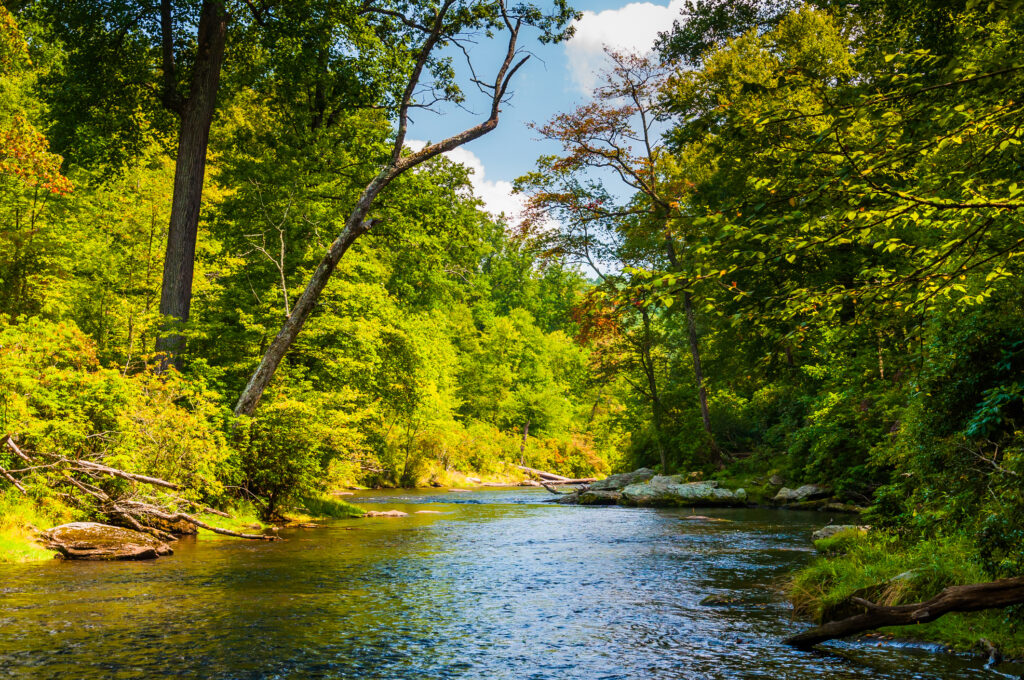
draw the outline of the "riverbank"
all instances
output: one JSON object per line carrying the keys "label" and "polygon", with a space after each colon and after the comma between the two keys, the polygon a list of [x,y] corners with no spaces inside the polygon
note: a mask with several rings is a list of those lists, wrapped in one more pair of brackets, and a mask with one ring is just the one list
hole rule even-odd
{"label": "riverbank", "polygon": [[[45,547],[39,540],[40,531],[51,527],[78,521],[95,519],[55,502],[48,498],[41,502],[8,492],[0,494],[0,564],[14,564],[52,560],[58,553]],[[261,521],[255,507],[250,504],[240,503],[225,509],[228,516],[210,513],[195,513],[195,518],[213,527],[241,533],[265,532],[271,529],[311,523],[331,519],[342,519],[359,517],[366,513],[363,509],[337,497],[324,496],[300,498],[297,505],[289,506],[282,522],[274,524]],[[240,540],[228,536],[200,530],[204,539]]]}
{"label": "riverbank", "polygon": [[[928,600],[949,586],[983,582],[993,580],[972,557],[969,548],[964,541],[942,540],[907,542],[885,532],[847,533],[815,544],[824,553],[808,565],[797,570],[788,581],[786,591],[797,615],[819,623],[860,613],[859,607],[850,603],[850,597],[860,597],[887,606]],[[985,639],[1008,658],[1024,658],[1024,617],[1012,609],[948,614],[928,624],[883,628],[880,632],[902,639],[938,643],[954,651],[989,654]]]}
{"label": "riverbank", "polygon": [[[0,567],[9,609],[0,646],[0,664],[12,680],[53,676],[147,678],[164,676],[170,662],[179,677],[212,680],[282,676],[311,677],[325,675],[366,679],[479,677],[497,680],[517,680],[525,671],[538,680],[572,680],[613,675],[624,680],[746,680],[750,678],[896,680],[917,677],[969,680],[984,672],[978,658],[926,653],[889,644],[837,643],[833,653],[809,653],[783,645],[781,639],[794,628],[791,608],[771,587],[810,559],[808,537],[822,523],[820,514],[744,508],[710,510],[699,513],[729,522],[694,521],[688,509],[581,508],[547,504],[545,490],[483,488],[468,493],[443,490],[359,491],[353,498],[362,508],[408,512],[407,518],[329,521],[316,528],[283,528],[278,543],[181,539],[173,557],[145,563],[44,564]],[[703,603],[711,594],[730,597],[724,604]]]}

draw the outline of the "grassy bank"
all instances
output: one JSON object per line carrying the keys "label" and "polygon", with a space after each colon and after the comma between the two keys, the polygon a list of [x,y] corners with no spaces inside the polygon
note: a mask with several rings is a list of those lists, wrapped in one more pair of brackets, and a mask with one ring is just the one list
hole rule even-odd
{"label": "grassy bank", "polygon": [[[839,535],[815,545],[824,555],[795,574],[789,584],[788,593],[798,615],[818,621],[850,614],[844,602],[855,595],[887,606],[927,600],[946,587],[992,580],[972,557],[973,552],[965,540],[948,539],[906,543],[893,536],[882,533],[873,533],[864,537],[854,534]],[[980,651],[979,639],[988,639],[1009,657],[1024,658],[1024,612],[1017,608],[960,614],[949,614],[929,624],[888,628],[882,630],[897,637],[941,643],[959,651]]]}
{"label": "grassy bank", "polygon": [[[88,521],[98,519],[83,516],[47,498],[37,501],[12,492],[0,493],[0,564],[21,563],[52,559],[56,553],[41,546],[36,540],[37,531],[73,521]],[[334,498],[323,496],[311,496],[300,499],[300,505],[287,513],[288,520],[302,522],[360,517],[365,511],[353,504]],[[230,518],[210,513],[198,514],[197,518],[212,526],[239,532],[257,532],[267,529],[270,525],[261,521],[256,508],[250,504],[241,503],[228,509]],[[204,538],[238,540],[200,529],[200,535]]]}
{"label": "grassy bank", "polygon": [[12,490],[0,493],[0,563],[21,563],[54,558],[55,553],[39,545],[35,539],[35,528],[46,528],[79,519],[71,509],[50,498],[45,498],[40,501],[27,498]]}

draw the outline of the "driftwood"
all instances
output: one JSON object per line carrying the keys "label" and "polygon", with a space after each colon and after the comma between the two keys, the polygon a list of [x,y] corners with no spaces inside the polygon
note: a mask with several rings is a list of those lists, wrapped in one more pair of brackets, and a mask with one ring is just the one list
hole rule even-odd
{"label": "driftwood", "polygon": [[805,648],[830,640],[840,638],[883,627],[926,623],[937,619],[950,612],[968,612],[1009,606],[1024,603],[1024,576],[985,583],[948,587],[926,602],[892,606],[881,606],[861,598],[851,598],[852,602],[866,609],[864,613],[836,621],[829,622],[810,630],[787,638],[784,643]]}
{"label": "driftwood", "polygon": [[[240,538],[256,540],[281,540],[275,536],[242,533],[213,526],[193,516],[161,505],[161,499],[151,498],[151,503],[140,502],[131,496],[120,495],[113,497],[101,488],[87,480],[95,480],[100,476],[112,477],[135,483],[172,490],[179,490],[179,485],[160,478],[133,473],[89,460],[68,458],[55,454],[39,453],[40,458],[54,462],[46,464],[34,464],[33,458],[20,449],[9,434],[0,438],[0,447],[6,446],[30,466],[18,471],[23,473],[46,468],[57,468],[58,475],[50,481],[50,485],[69,485],[92,499],[96,510],[114,518],[135,530],[153,535],[165,540],[173,540],[173,536],[160,527],[160,522],[178,523],[182,522],[220,534]],[[227,513],[172,494],[167,494],[170,498],[166,505],[186,504],[201,511],[231,518]],[[23,493],[27,494],[26,490],[10,471],[0,468],[0,477],[6,479]],[[85,508],[79,497],[61,493],[65,497]]]}
{"label": "driftwood", "polygon": [[535,475],[545,481],[562,482],[569,480],[567,477],[521,465],[509,464],[518,469]]}
{"label": "driftwood", "polygon": [[540,484],[542,486],[548,491],[553,494],[558,495],[570,495],[576,492],[578,490],[568,491],[560,491],[555,488],[551,483],[545,481],[541,481]]}

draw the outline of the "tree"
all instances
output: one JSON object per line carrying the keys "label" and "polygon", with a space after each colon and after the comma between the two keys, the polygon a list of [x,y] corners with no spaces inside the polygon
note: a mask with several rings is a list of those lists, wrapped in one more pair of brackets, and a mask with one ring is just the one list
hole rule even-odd
{"label": "tree", "polygon": [[[682,260],[690,246],[686,243],[685,216],[681,211],[679,197],[688,180],[670,174],[656,136],[659,120],[664,114],[657,98],[676,67],[639,56],[609,52],[613,65],[603,85],[595,91],[595,100],[571,113],[562,114],[538,129],[543,137],[563,145],[564,156],[541,158],[539,172],[519,180],[519,190],[531,192],[529,203],[535,224],[551,217],[559,219],[564,229],[554,235],[550,249],[572,253],[580,262],[590,266],[604,280],[601,261],[610,257],[620,267],[651,267],[684,278],[682,300],[687,323],[689,347],[703,427],[714,463],[721,463],[721,455],[712,430],[693,301],[694,286],[700,278],[692,263]],[[650,304],[657,298],[641,297],[641,332],[635,346],[647,383],[663,470],[668,468],[663,432],[665,409],[660,398],[653,355]],[[610,190],[602,180],[581,178],[581,173],[608,173],[621,184]],[[615,200],[615,190],[628,192],[627,201]]]}
{"label": "tree", "polygon": [[[368,26],[367,14],[378,6],[341,0],[312,0],[286,3],[227,0],[122,0],[101,4],[43,0],[40,9],[52,30],[69,47],[66,61],[50,80],[49,97],[53,109],[57,139],[76,163],[105,165],[112,173],[145,152],[155,141],[175,149],[175,174],[159,310],[171,322],[157,341],[157,351],[164,355],[164,364],[179,364],[186,338],[174,329],[190,319],[195,257],[211,127],[217,110],[228,51],[239,64],[225,73],[235,88],[246,81],[281,74],[302,85],[311,80],[308,74],[342,62],[347,77],[314,94],[309,105],[320,108],[321,123],[333,113],[322,109],[329,93],[335,106],[375,106],[382,95],[375,70],[367,62],[380,57],[379,44],[390,38],[387,25],[378,33]],[[281,57],[276,63],[252,56],[263,51]],[[299,60],[289,48],[297,41],[305,45]],[[404,67],[389,58],[389,68]],[[93,104],[82,108],[83,99]]]}
{"label": "tree", "polygon": [[[506,6],[504,0],[498,2],[445,0],[439,6],[424,8],[421,13],[411,16],[398,15],[410,32],[410,40],[414,40],[412,70],[397,105],[395,134],[390,152],[377,173],[365,187],[348,216],[343,230],[330,246],[281,329],[270,345],[235,405],[235,414],[252,414],[279,365],[310,315],[342,256],[358,238],[370,230],[374,221],[369,216],[379,196],[402,174],[431,159],[486,134],[495,128],[512,79],[529,57],[520,55],[519,35],[522,28],[533,26],[542,30],[541,40],[550,42],[566,36],[565,26],[574,15],[561,0],[556,4],[556,13],[547,16],[531,5]],[[473,81],[490,99],[490,111],[487,120],[410,154],[405,146],[411,111],[433,102],[420,100],[425,72],[439,67],[437,51],[446,45],[462,45],[461,32],[475,28],[508,32],[507,50],[492,82],[486,82],[474,76]],[[441,100],[458,98],[458,93],[451,82],[443,82],[443,68],[437,73],[442,79],[426,96]],[[392,10],[380,9],[386,15],[396,14]]]}

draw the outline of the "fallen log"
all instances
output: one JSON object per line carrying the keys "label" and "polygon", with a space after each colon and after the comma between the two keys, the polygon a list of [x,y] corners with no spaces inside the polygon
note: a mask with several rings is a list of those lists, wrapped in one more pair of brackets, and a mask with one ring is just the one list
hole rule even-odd
{"label": "fallen log", "polygon": [[553,494],[558,495],[570,495],[577,492],[579,489],[575,489],[572,491],[560,491],[556,489],[553,485],[545,481],[541,481],[540,484],[542,486],[548,491]]}
{"label": "fallen log", "polygon": [[509,464],[516,468],[523,471],[528,472],[548,481],[561,481],[569,478],[563,476],[537,469],[521,465],[513,464]]}
{"label": "fallen log", "polygon": [[784,640],[786,644],[802,648],[807,648],[829,640],[846,637],[870,630],[884,627],[928,623],[952,612],[967,612],[1004,607],[1024,603],[1024,576],[985,583],[948,587],[928,601],[895,606],[881,606],[861,598],[851,598],[851,601],[866,609],[864,613],[836,621],[832,621]]}
{"label": "fallen log", "polygon": [[179,485],[161,479],[128,472],[90,461],[82,460],[68,460],[67,462],[84,468],[88,471],[92,471],[123,479],[127,481],[133,481],[146,484],[175,490],[179,489]]}
{"label": "fallen log", "polygon": [[135,516],[151,516],[169,522],[177,522],[184,521],[218,534],[253,540],[275,541],[283,540],[276,536],[261,534],[247,534],[212,526],[188,514],[180,512],[172,513],[167,513],[155,506],[134,502],[122,502],[119,509]]}
{"label": "fallen log", "polygon": [[189,505],[201,512],[215,515],[230,519],[234,519],[232,515],[226,512],[215,509],[190,500],[169,494],[168,494],[171,499],[178,502]]}
{"label": "fallen log", "polygon": [[0,445],[6,445],[20,458],[27,463],[32,464],[32,459],[23,452],[20,449],[14,441],[10,434],[5,434],[0,440]]}
{"label": "fallen log", "polygon": [[9,482],[21,492],[25,496],[29,496],[27,491],[22,484],[5,469],[2,467],[0,467],[0,474]]}

